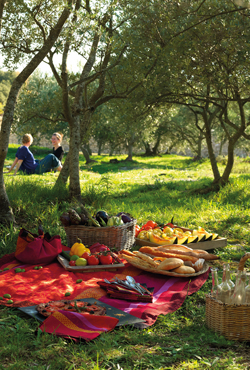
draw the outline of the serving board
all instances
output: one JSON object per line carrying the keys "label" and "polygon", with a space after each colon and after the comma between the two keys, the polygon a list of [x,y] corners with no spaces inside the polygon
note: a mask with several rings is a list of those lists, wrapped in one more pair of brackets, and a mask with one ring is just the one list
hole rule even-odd
{"label": "serving board", "polygon": [[66,258],[59,254],[57,257],[58,262],[65,268],[65,270],[72,272],[89,272],[108,271],[116,271],[117,269],[125,266],[123,263],[106,265],[82,266],[71,266],[70,267],[69,262]]}
{"label": "serving board", "polygon": [[174,272],[164,270],[160,270],[155,268],[144,268],[139,264],[130,260],[129,263],[135,267],[136,267],[144,271],[150,272],[156,274],[171,276],[178,277],[193,277],[198,276],[208,271],[209,267],[209,265],[205,262],[202,269],[198,272],[191,274],[181,274]]}
{"label": "serving board", "polygon": [[[93,304],[95,304],[106,307],[106,315],[112,317],[118,318],[120,320],[119,321],[116,326],[129,325],[140,323],[144,323],[146,321],[141,319],[122,311],[116,308],[106,304],[93,298],[87,298],[83,299],[76,300],[78,301],[82,301],[87,302]],[[26,314],[36,319],[40,322],[43,322],[46,318],[37,312],[36,308],[36,304],[32,306],[24,307],[17,308]]]}
{"label": "serving board", "polygon": [[[227,246],[227,240],[228,239],[219,237],[211,241],[206,241],[193,243],[183,244],[184,245],[190,248],[194,249],[207,250],[221,248]],[[153,243],[149,241],[137,238],[135,238],[136,245],[144,246],[157,247],[161,245],[154,243]]]}

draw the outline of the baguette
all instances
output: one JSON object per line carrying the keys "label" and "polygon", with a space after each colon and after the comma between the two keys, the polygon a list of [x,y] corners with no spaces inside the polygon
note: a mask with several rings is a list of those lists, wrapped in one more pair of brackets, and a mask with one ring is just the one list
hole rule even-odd
{"label": "baguette", "polygon": [[195,263],[198,261],[199,257],[189,256],[181,254],[172,253],[166,253],[162,251],[161,251],[157,248],[145,246],[144,246],[139,249],[140,252],[144,253],[157,257],[174,258],[178,258],[183,260],[184,261],[192,261],[190,262]]}
{"label": "baguette", "polygon": [[202,258],[205,260],[215,260],[219,259],[219,256],[214,255],[207,252],[206,251],[198,250],[198,252],[190,248],[185,249],[180,248],[185,246],[179,246],[178,244],[176,248],[169,246],[165,245],[167,246],[161,246],[156,248],[156,249],[165,253],[171,253],[180,254],[188,256],[192,256],[198,258]]}
{"label": "baguette", "polygon": [[133,257],[131,256],[135,256],[135,254],[134,253],[127,250],[120,250],[118,253],[118,257],[120,257],[122,255],[127,255]]}
{"label": "baguette", "polygon": [[[150,269],[154,268],[151,264],[140,258],[122,254],[122,258],[126,259],[125,260],[133,265],[134,265],[139,268],[141,267],[143,270],[143,268]],[[157,267],[157,264],[156,265]]]}
{"label": "baguette", "polygon": [[155,260],[151,257],[145,254],[138,251],[135,251],[134,253],[136,257],[137,257],[148,263],[154,268],[156,268],[158,265],[158,263],[154,261]]}

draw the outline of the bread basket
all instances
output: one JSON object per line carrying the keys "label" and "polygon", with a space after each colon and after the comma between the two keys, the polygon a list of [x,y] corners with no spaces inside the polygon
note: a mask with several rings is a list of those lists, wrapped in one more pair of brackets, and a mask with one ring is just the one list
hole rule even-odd
{"label": "bread basket", "polygon": [[[230,340],[246,341],[250,341],[250,304],[244,304],[240,305],[223,303],[215,298],[209,293],[206,297],[206,324],[209,328],[218,333],[223,335],[226,338]],[[250,253],[246,253],[241,259],[239,263],[238,270],[243,271],[244,269],[245,263],[250,256]]]}

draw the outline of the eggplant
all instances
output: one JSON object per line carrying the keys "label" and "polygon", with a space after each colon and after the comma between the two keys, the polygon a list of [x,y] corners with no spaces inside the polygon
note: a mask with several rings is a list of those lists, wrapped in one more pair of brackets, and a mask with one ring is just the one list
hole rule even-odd
{"label": "eggplant", "polygon": [[68,212],[64,212],[60,217],[60,220],[63,226],[70,226],[71,222],[70,217]]}
{"label": "eggplant", "polygon": [[[97,221],[101,224],[100,225],[104,226],[107,224],[109,217],[109,215],[107,214],[108,213],[102,210],[100,210],[96,213],[96,217],[95,215]],[[105,222],[105,225],[104,224]]]}
{"label": "eggplant", "polygon": [[115,216],[120,217],[121,215],[122,220],[124,223],[128,223],[132,221],[133,218],[132,217],[129,213],[121,212],[120,212]]}

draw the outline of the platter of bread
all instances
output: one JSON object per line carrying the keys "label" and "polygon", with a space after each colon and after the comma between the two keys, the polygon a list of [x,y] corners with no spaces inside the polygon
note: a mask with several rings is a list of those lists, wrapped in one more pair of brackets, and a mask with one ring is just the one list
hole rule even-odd
{"label": "platter of bread", "polygon": [[157,274],[182,277],[189,277],[201,275],[209,269],[208,261],[219,259],[217,255],[208,253],[207,251],[189,248],[187,246],[175,244],[176,245],[162,245],[157,247],[143,246],[137,251],[120,250],[118,257],[124,259],[132,265],[142,270]]}

